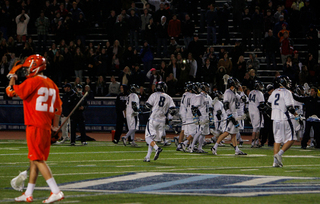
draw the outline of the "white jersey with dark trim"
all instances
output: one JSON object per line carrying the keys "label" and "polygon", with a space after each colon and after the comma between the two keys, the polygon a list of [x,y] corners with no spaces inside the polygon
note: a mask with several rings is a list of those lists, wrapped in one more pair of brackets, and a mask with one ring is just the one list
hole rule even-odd
{"label": "white jersey with dark trim", "polygon": [[240,98],[241,99],[237,98],[236,107],[238,116],[240,116],[244,115],[244,109],[246,105],[246,103],[250,102],[248,101],[248,97],[242,92],[241,91],[239,95],[242,96],[240,97],[245,96],[246,100],[246,102],[242,102],[244,101]]}
{"label": "white jersey with dark trim", "polygon": [[303,107],[304,103],[299,102],[295,100],[294,101],[294,107],[297,113],[297,114],[304,115]]}
{"label": "white jersey with dark trim", "polygon": [[139,103],[140,103],[139,97],[136,93],[132,93],[130,94],[129,94],[127,99],[126,106],[126,115],[132,115],[133,112],[135,112],[132,107],[132,102],[135,102],[137,106],[137,109],[141,108],[140,107]]}
{"label": "white jersey with dark trim", "polygon": [[180,116],[182,121],[185,121],[186,120],[187,106],[187,98],[193,93],[187,92],[186,92],[182,95],[181,99],[179,111]]}
{"label": "white jersey with dark trim", "polygon": [[252,90],[249,94],[249,112],[259,112],[258,106],[259,106],[261,102],[265,102],[265,100],[262,92],[258,90]]}
{"label": "white jersey with dark trim", "polygon": [[269,103],[271,103],[272,111],[271,115],[271,119],[277,121],[284,120],[288,120],[290,116],[289,115],[289,111],[288,113],[287,108],[288,106],[292,106],[294,105],[294,101],[292,95],[292,93],[288,90],[284,88],[278,88],[273,91],[268,100]]}
{"label": "white jersey with dark trim", "polygon": [[175,107],[175,105],[171,97],[165,93],[160,92],[156,92],[152,94],[151,94],[146,103],[150,103],[148,104],[152,105],[152,110],[151,114],[149,118],[150,119],[161,122],[165,122],[166,118],[166,114],[171,107]]}
{"label": "white jersey with dark trim", "polygon": [[186,113],[186,122],[188,123],[193,122],[193,116],[191,108],[193,104],[193,106],[198,106],[198,102],[199,104],[197,97],[199,96],[195,95],[197,94],[191,93],[190,94],[189,93],[185,99],[186,107],[187,107],[186,110],[187,110]]}
{"label": "white jersey with dark trim", "polygon": [[227,89],[224,94],[223,103],[229,102],[227,103],[229,103],[229,107],[226,111],[227,115],[231,114],[234,116],[232,117],[237,117],[237,112],[236,105],[237,99],[240,99],[241,97],[241,96],[230,89]]}

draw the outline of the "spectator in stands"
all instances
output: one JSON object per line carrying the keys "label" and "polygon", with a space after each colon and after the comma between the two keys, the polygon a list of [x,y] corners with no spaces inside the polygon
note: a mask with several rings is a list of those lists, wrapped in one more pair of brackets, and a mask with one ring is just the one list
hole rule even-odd
{"label": "spectator in stands", "polygon": [[209,57],[205,59],[205,63],[203,67],[202,65],[201,71],[198,73],[202,75],[201,77],[201,81],[206,82],[212,84],[210,85],[214,84],[215,80],[216,67],[213,63],[212,65],[210,58]]}
{"label": "spectator in stands", "polygon": [[44,11],[42,10],[41,9],[40,16],[41,17],[38,17],[35,23],[36,28],[37,26],[38,44],[38,51],[39,51],[43,52],[46,48],[47,38],[48,31],[50,23],[48,18],[44,15]]}
{"label": "spectator in stands", "polygon": [[261,42],[263,30],[263,24],[264,22],[263,15],[264,14],[260,13],[260,7],[256,6],[258,7],[255,7],[255,11],[253,15],[252,16],[252,22],[251,20],[253,27],[253,36],[255,51],[260,51]]}
{"label": "spectator in stands", "polygon": [[8,70],[9,72],[11,70],[17,60],[18,60],[20,59],[16,57],[15,53],[10,53],[10,58]]}
{"label": "spectator in stands", "polygon": [[115,38],[115,28],[116,18],[117,20],[116,14],[114,10],[111,10],[110,13],[110,17],[109,15],[106,21],[106,25],[105,23],[106,27],[107,35],[110,42],[113,42]]}
{"label": "spectator in stands", "polygon": [[202,56],[204,52],[205,51],[204,46],[199,40],[199,37],[197,33],[195,33],[192,41],[189,43],[188,52],[192,53],[193,58],[197,61],[198,65],[198,67],[201,67],[202,65]]}
{"label": "spectator in stands", "polygon": [[[156,31],[157,39],[157,56],[163,58],[163,57],[167,57],[167,44],[168,34],[167,32],[168,26],[166,22],[166,17],[164,16],[161,17],[161,21],[157,26],[157,33]],[[163,46],[162,55],[161,52],[161,46]]]}
{"label": "spectator in stands", "polygon": [[136,63],[133,68],[132,70],[131,77],[131,84],[136,84],[140,86],[144,85],[145,80],[145,76],[144,71],[143,73],[140,69],[140,67],[138,63]]}
{"label": "spectator in stands", "polygon": [[241,43],[241,41],[237,40],[235,42],[234,48],[232,48],[230,52],[230,56],[232,61],[232,64],[236,64],[237,63],[240,56],[245,54],[244,53],[243,47]]}
{"label": "spectator in stands", "polygon": [[300,11],[296,6],[292,6],[292,10],[290,14],[290,21],[289,21],[291,26],[290,30],[292,31],[290,35],[295,38],[301,36],[301,31],[302,27],[301,29],[300,16]]}
{"label": "spectator in stands", "polygon": [[150,89],[152,94],[153,93],[155,88],[156,83],[160,81],[164,81],[163,80],[161,76],[157,71],[155,68],[151,68],[153,69],[150,69],[146,75],[146,76],[149,80],[150,84]]}
{"label": "spectator in stands", "polygon": [[21,56],[21,58],[27,57],[33,54],[34,52],[34,50],[33,50],[28,42],[25,42],[24,45],[24,47],[20,56]]}
{"label": "spectator in stands", "polygon": [[149,45],[153,47],[155,44],[155,39],[157,27],[154,22],[154,20],[155,19],[151,18],[150,17],[149,22],[146,26],[145,35],[145,39],[149,44]]}
{"label": "spectator in stands", "polygon": [[283,37],[284,37],[281,43],[280,50],[281,57],[282,63],[283,65],[286,61],[286,59],[287,57],[292,55],[293,51],[293,43],[290,38],[289,40],[288,33],[289,32],[284,32]]}
{"label": "spectator in stands", "polygon": [[72,19],[75,21],[76,21],[78,20],[80,16],[79,15],[80,13],[84,13],[83,12],[80,8],[79,9],[76,2],[73,2],[72,6],[73,6],[70,10],[70,11],[72,15]]}
{"label": "spectator in stands", "polygon": [[247,6],[244,10],[244,14],[242,16],[241,31],[242,35],[243,45],[245,50],[251,50],[251,37],[252,27],[251,18],[252,18],[250,14],[249,13],[249,9]]}
{"label": "spectator in stands", "polygon": [[273,65],[273,69],[276,70],[276,65],[277,67],[276,60],[276,56],[275,58],[277,51],[278,53],[278,47],[279,47],[277,39],[273,35],[273,31],[270,29],[269,28],[268,35],[265,39],[264,37],[263,48],[263,50],[265,54],[267,63],[267,68],[270,69],[271,69],[271,61]]}
{"label": "spectator in stands", "polygon": [[169,77],[166,77],[166,83],[168,87],[168,89],[167,94],[171,96],[175,96],[176,92],[177,83],[177,79],[175,77],[174,79],[173,73],[171,73],[167,76]]}
{"label": "spectator in stands", "polygon": [[219,67],[218,67],[216,75],[216,81],[217,89],[223,92],[224,92],[226,88],[224,84],[223,76],[226,74],[227,74],[227,72],[225,68],[226,67],[221,66]]}
{"label": "spectator in stands", "polygon": [[140,10],[136,7],[136,5],[134,1],[131,2],[131,6],[128,10],[128,13],[131,13],[131,10],[134,10],[135,14],[139,17],[141,16]]}
{"label": "spectator in stands", "polygon": [[133,50],[133,49],[131,45],[130,44],[124,52],[123,55],[124,66],[126,66],[133,67],[131,66],[135,64],[132,62]]}
{"label": "spectator in stands", "polygon": [[91,81],[90,77],[86,77],[84,84],[83,83],[84,86],[89,85],[90,86],[90,90],[93,89],[94,91],[94,85]]}
{"label": "spectator in stands", "polygon": [[152,67],[152,63],[154,58],[152,50],[148,43],[148,41],[144,41],[143,47],[142,47],[140,55],[142,61],[144,66],[144,73],[146,74]]}
{"label": "spectator in stands", "polygon": [[188,49],[188,46],[191,41],[192,41],[192,37],[195,29],[195,25],[194,24],[191,20],[189,15],[187,13],[185,16],[185,20],[182,24],[182,34],[184,41],[185,49]]}
{"label": "spectator in stands", "polygon": [[239,31],[239,28],[241,24],[242,13],[242,9],[243,9],[245,5],[245,1],[243,0],[239,1],[232,1],[232,5],[233,9],[232,8],[233,18],[233,24],[236,31]]}
{"label": "spectator in stands", "polygon": [[[166,78],[169,74],[168,66],[167,65],[165,61],[161,61],[159,68],[158,67],[159,73],[163,79],[167,79]],[[172,63],[173,58],[169,59],[171,60]],[[172,64],[171,62],[170,66]]]}
{"label": "spectator in stands", "polygon": [[175,38],[173,37],[170,38],[170,43],[168,47],[168,54],[170,55],[174,54],[175,51],[177,46],[178,46],[178,45]]}
{"label": "spectator in stands", "polygon": [[303,6],[300,10],[301,17],[300,15],[300,23],[302,26],[302,36],[305,36],[309,28],[309,25],[314,21],[316,17],[315,12],[312,6],[311,4],[310,6],[310,2],[309,0],[305,0],[305,3],[304,8]]}
{"label": "spectator in stands", "polygon": [[229,27],[228,29],[229,23],[228,24],[230,13],[230,12],[228,3],[224,3],[223,8],[218,9],[218,16],[219,22],[218,20],[219,28],[219,33],[217,41],[220,43],[218,44],[222,43],[222,38],[225,38],[225,44],[230,44]]}
{"label": "spectator in stands", "polygon": [[66,47],[63,52],[64,60],[64,65],[65,69],[64,70],[66,78],[63,78],[65,79],[67,78],[70,82],[72,75],[73,77],[75,73],[74,70],[74,62],[72,53],[70,52],[68,47]]}
{"label": "spectator in stands", "polygon": [[53,59],[53,63],[52,65],[54,70],[53,75],[53,81],[59,86],[63,85],[62,84],[62,77],[64,80],[66,76],[63,70],[64,70],[64,56],[60,53],[60,49],[59,51],[58,49]]}
{"label": "spectator in stands", "polygon": [[82,87],[82,82],[80,78],[78,77],[76,77],[73,85],[73,88],[76,88],[78,86],[76,85],[81,85]]}
{"label": "spectator in stands", "polygon": [[85,61],[85,57],[81,51],[79,47],[77,47],[76,50],[74,57],[73,56],[74,62],[74,68],[76,77],[79,77],[82,81],[83,72]]}
{"label": "spectator in stands", "polygon": [[284,18],[284,13],[282,12],[282,8],[279,4],[277,7],[277,11],[274,13],[274,17],[275,23],[279,23],[277,22],[282,21],[280,19],[282,15],[282,18]]}
{"label": "spectator in stands", "polygon": [[292,80],[292,84],[295,84],[296,80],[295,82],[296,67],[294,67],[292,61],[292,57],[290,56],[288,56],[286,60],[285,64],[283,64],[283,74],[287,76]]}
{"label": "spectator in stands", "polygon": [[107,75],[109,70],[110,70],[109,63],[109,58],[108,54],[107,54],[105,49],[104,48],[100,51],[102,52],[94,58],[94,60],[96,67],[96,74],[100,76],[100,75],[105,76]]}
{"label": "spectator in stands", "polygon": [[316,76],[316,71],[315,67],[317,63],[313,57],[312,53],[309,53],[307,57],[308,57],[303,64],[307,66],[309,72],[309,76],[310,82],[314,82],[314,80]]}
{"label": "spectator in stands", "polygon": [[293,52],[292,64],[295,66],[299,67],[300,70],[302,65],[302,64],[300,60],[299,52],[296,50]]}
{"label": "spectator in stands", "polygon": [[173,14],[173,16],[171,20],[169,21],[168,28],[168,34],[170,38],[174,37],[176,41],[179,39],[179,36],[181,32],[181,22],[178,18],[177,20],[177,15],[175,14]]}
{"label": "spectator in stands", "polygon": [[139,94],[138,94],[140,97],[140,102],[146,102],[148,98],[149,97],[145,91],[145,90],[143,86],[140,86],[139,90]]}
{"label": "spectator in stands", "polygon": [[71,40],[72,42],[74,31],[73,33],[74,28],[73,28],[74,23],[73,19],[72,19],[70,14],[69,13],[66,17],[66,18],[63,22],[63,23],[65,30],[65,34],[64,38],[68,44]]}
{"label": "spectator in stands", "polygon": [[162,3],[161,2],[160,7],[157,11],[157,9],[155,10],[156,12],[154,14],[154,20],[156,24],[161,23],[162,21],[162,17],[165,16],[166,18],[166,22],[169,16],[168,9],[167,11],[164,7],[164,3]]}
{"label": "spectator in stands", "polygon": [[253,70],[258,71],[260,68],[260,63],[258,59],[257,59],[255,54],[253,53],[249,53],[249,58],[246,63],[247,69],[248,70],[255,69]]}
{"label": "spectator in stands", "polygon": [[115,31],[115,39],[117,39],[118,40],[120,44],[125,46],[127,43],[126,41],[128,33],[128,27],[127,22],[123,20],[123,16],[121,15],[118,16],[118,21],[116,22],[114,27]]}
{"label": "spectator in stands", "polygon": [[128,85],[127,86],[131,84],[131,71],[129,67],[127,66],[123,69],[122,73],[121,71],[119,75],[119,79],[121,83],[122,84]]}
{"label": "spectator in stands", "polygon": [[288,27],[288,23],[284,21],[284,16],[282,15],[280,15],[279,20],[275,25],[273,31],[274,36],[277,37],[278,37],[278,34],[281,29],[282,31],[282,25],[285,24],[287,29]]}
{"label": "spectator in stands", "polygon": [[120,83],[116,81],[115,76],[111,76],[111,80],[110,78],[111,83],[109,84],[108,91],[108,95],[106,96],[117,96],[120,92]]}
{"label": "spectator in stands", "polygon": [[68,10],[66,8],[65,10],[64,3],[60,3],[59,8],[56,12],[56,13],[60,13],[60,16],[64,19],[67,15],[68,14]]}
{"label": "spectator in stands", "polygon": [[247,71],[246,64],[246,60],[245,62],[244,58],[243,55],[239,56],[238,60],[234,65],[233,72],[232,76],[233,76],[238,79],[240,80],[244,78],[245,74]]}
{"label": "spectator in stands", "polygon": [[116,73],[119,73],[120,68],[120,64],[122,61],[123,49],[118,40],[115,40],[113,45],[110,50],[111,54],[110,56],[112,60],[113,71]]}
{"label": "spectator in stands", "polygon": [[193,58],[192,53],[190,53],[188,54],[187,63],[188,63],[190,67],[189,78],[190,81],[195,81],[195,80],[197,76],[198,67],[197,65],[197,61]]}
{"label": "spectator in stands", "polygon": [[[217,43],[216,30],[216,25],[218,22],[218,15],[217,11],[214,6],[214,4],[210,4],[209,7],[209,9],[206,14],[207,30],[207,45],[214,45]],[[213,43],[211,44],[211,37]]]}
{"label": "spectator in stands", "polygon": [[270,29],[273,30],[274,26],[274,18],[271,14],[271,10],[269,8],[266,13],[267,14],[264,18],[264,37],[267,37],[268,35],[268,33]]}
{"label": "spectator in stands", "polygon": [[11,36],[8,38],[7,45],[8,52],[13,53],[14,53],[16,52],[16,48],[14,38]]}
{"label": "spectator in stands", "polygon": [[312,23],[309,27],[309,30],[306,35],[307,40],[308,44],[308,52],[312,54],[315,61],[318,62],[318,54],[319,48],[318,50],[319,45],[318,38],[318,31],[315,29],[313,24]]}
{"label": "spectator in stands", "polygon": [[203,64],[205,64],[206,59],[209,58],[210,62],[211,65],[214,66],[215,70],[217,68],[217,64],[219,59],[217,55],[214,50],[214,47],[212,46],[210,47],[208,47],[208,51],[207,52],[203,57],[204,61],[203,59]]}
{"label": "spectator in stands", "polygon": [[5,85],[7,82],[7,77],[6,77],[9,72],[9,63],[7,59],[7,57],[8,56],[4,55],[3,54],[2,59],[0,63],[0,83],[2,86],[6,86]]}
{"label": "spectator in stands", "polygon": [[[171,61],[170,65],[168,67],[166,72],[168,72],[162,76],[166,77],[171,73],[172,73],[174,78],[178,79],[180,78],[180,74],[181,70],[178,64],[177,65],[177,60],[176,58],[172,58]],[[162,65],[163,67],[163,62]]]}
{"label": "spectator in stands", "polygon": [[98,79],[95,84],[95,96],[105,96],[106,92],[106,84],[104,80],[104,77],[103,76],[99,76]]}
{"label": "spectator in stands", "polygon": [[290,32],[291,31],[287,30],[286,26],[288,26],[286,24],[282,24],[282,31],[281,29],[278,33],[279,42],[281,43],[283,39],[283,33],[286,32],[288,33],[288,36],[290,36]]}
{"label": "spectator in stands", "polygon": [[218,67],[222,67],[220,66],[224,67],[225,71],[226,69],[227,74],[231,75],[233,67],[232,62],[229,58],[229,56],[228,52],[224,52],[224,54],[223,58],[221,58],[218,62]]}
{"label": "spectator in stands", "polygon": [[302,7],[304,7],[304,2],[300,0],[296,0],[292,3],[291,7],[294,11],[294,8],[298,8],[296,9],[301,10]]}
{"label": "spectator in stands", "polygon": [[89,85],[85,85],[84,88],[85,86],[84,93],[84,94],[88,92],[88,94],[86,98],[88,100],[93,100],[94,98],[94,94]]}
{"label": "spectator in stands", "polygon": [[1,56],[5,55],[8,51],[7,42],[6,44],[6,39],[2,38],[0,41],[0,56]]}
{"label": "spectator in stands", "polygon": [[149,13],[147,8],[144,8],[143,13],[140,17],[141,19],[141,34],[142,40],[143,42],[146,38],[145,39],[146,31],[146,30],[151,18],[152,18],[152,15]]}
{"label": "spectator in stands", "polygon": [[178,76],[177,80],[178,78],[177,88],[177,92],[182,93],[184,93],[184,88],[185,84],[189,79],[190,68],[189,64],[186,63],[186,60],[182,60],[184,61],[179,65],[178,64],[178,68],[180,68],[179,78]]}
{"label": "spectator in stands", "polygon": [[88,25],[88,21],[84,18],[84,14],[81,12],[79,13],[79,17],[75,22],[74,20],[75,26],[74,24],[75,34],[76,39],[80,39],[82,44],[85,45],[86,36]]}
{"label": "spectator in stands", "polygon": [[133,44],[137,50],[139,49],[138,40],[139,31],[141,22],[140,23],[140,19],[136,14],[134,9],[131,9],[130,12],[130,17],[128,19],[128,23],[130,34],[130,43],[133,47]]}
{"label": "spectator in stands", "polygon": [[299,74],[299,83],[300,85],[304,85],[305,83],[309,83],[310,81],[309,71],[307,66],[306,65],[302,65],[301,72]]}
{"label": "spectator in stands", "polygon": [[17,25],[17,33],[16,31],[17,36],[21,36],[23,42],[27,41],[26,40],[27,32],[27,26],[29,22],[30,18],[25,12],[25,10],[22,10],[21,14],[18,15],[15,20]]}

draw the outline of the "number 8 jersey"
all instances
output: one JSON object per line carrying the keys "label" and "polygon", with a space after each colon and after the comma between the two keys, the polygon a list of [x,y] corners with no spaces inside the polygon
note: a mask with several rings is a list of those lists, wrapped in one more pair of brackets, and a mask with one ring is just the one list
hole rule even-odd
{"label": "number 8 jersey", "polygon": [[51,129],[52,122],[55,115],[61,115],[61,107],[62,103],[59,94],[59,90],[56,85],[52,80],[45,76],[41,75],[36,76],[31,78],[27,78],[24,82],[19,85],[14,85],[13,88],[18,96],[23,100],[24,112],[24,121],[25,125],[30,125],[49,130]]}
{"label": "number 8 jersey", "polygon": [[276,121],[287,120],[290,118],[288,110],[287,112],[287,107],[291,105],[293,106],[294,105],[294,101],[292,95],[292,93],[288,90],[284,88],[278,88],[274,90],[268,100],[269,103],[271,103],[272,111],[271,119]]}
{"label": "number 8 jersey", "polygon": [[152,105],[152,112],[149,118],[150,119],[161,122],[165,122],[166,117],[165,115],[168,111],[169,108],[174,107],[175,107],[175,105],[171,97],[165,93],[160,92],[156,92],[152,94],[151,94],[146,103],[150,103],[148,104]]}

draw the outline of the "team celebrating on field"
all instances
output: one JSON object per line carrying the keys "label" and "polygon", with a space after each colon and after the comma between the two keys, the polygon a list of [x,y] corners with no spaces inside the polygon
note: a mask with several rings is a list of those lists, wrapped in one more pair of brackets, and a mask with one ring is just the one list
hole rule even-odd
{"label": "team celebrating on field", "polygon": [[[163,149],[157,145],[162,141],[164,145],[170,145],[166,138],[166,125],[176,132],[176,126],[181,126],[181,131],[178,137],[174,138],[178,151],[193,153],[208,153],[202,149],[206,144],[215,143],[211,149],[212,155],[218,155],[218,147],[224,145],[224,139],[229,136],[236,155],[248,155],[239,149],[243,143],[240,133],[244,128],[244,121],[249,114],[253,130],[251,148],[261,147],[264,143],[259,143],[260,133],[265,120],[273,120],[274,150],[274,156],[273,167],[283,167],[282,156],[293,144],[297,139],[301,139],[305,126],[307,127],[304,133],[302,145],[306,146],[311,126],[316,134],[318,130],[314,124],[320,120],[316,117],[311,115],[310,107],[306,109],[306,116],[313,119],[312,123],[305,121],[303,103],[319,103],[316,95],[318,91],[314,86],[309,91],[301,86],[293,87],[290,79],[286,76],[278,76],[273,84],[269,84],[264,96],[264,84],[260,81],[256,80],[252,91],[246,95],[239,81],[233,77],[226,77],[226,89],[224,93],[218,90],[214,90],[210,93],[210,84],[203,82],[186,82],[185,87],[185,92],[182,96],[179,110],[172,99],[167,93],[167,84],[162,81],[157,82],[154,93],[150,95],[144,106],[140,106],[139,97],[136,93],[139,87],[133,83],[129,89],[129,94],[126,99],[125,117],[128,125],[128,133],[121,139],[125,146],[129,140],[132,146],[138,146],[134,141],[135,133],[139,125],[139,114],[150,113],[145,132],[145,138],[148,148],[147,154],[143,161],[149,163],[153,149],[155,149],[154,161],[158,159]],[[60,129],[58,125],[62,107],[62,102],[59,97],[59,88],[47,77],[42,72],[46,67],[46,59],[39,55],[30,55],[23,64],[18,62],[8,75],[10,81],[6,91],[9,97],[18,96],[23,100],[27,139],[29,152],[28,157],[30,161],[30,178],[26,192],[14,200],[30,202],[34,199],[32,195],[39,170],[46,180],[52,192],[49,198],[42,202],[50,203],[64,199],[64,195],[58,187],[46,162],[50,151],[51,135]],[[19,75],[25,75],[27,79],[19,85],[14,84]],[[210,133],[214,134],[210,141],[205,139]],[[210,125],[214,125],[214,129],[210,129]],[[312,98],[317,101],[312,102]]]}

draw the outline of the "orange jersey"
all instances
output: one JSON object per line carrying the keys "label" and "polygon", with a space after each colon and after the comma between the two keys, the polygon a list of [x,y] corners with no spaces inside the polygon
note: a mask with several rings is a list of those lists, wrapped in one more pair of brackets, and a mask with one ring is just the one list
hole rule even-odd
{"label": "orange jersey", "polygon": [[51,130],[52,121],[55,115],[61,115],[61,107],[62,103],[59,94],[59,90],[56,85],[52,80],[45,76],[41,75],[37,75],[37,76],[27,79],[19,85],[14,85],[13,88],[17,95],[23,100],[24,110],[24,119],[25,125],[29,125],[38,127],[44,129]]}

